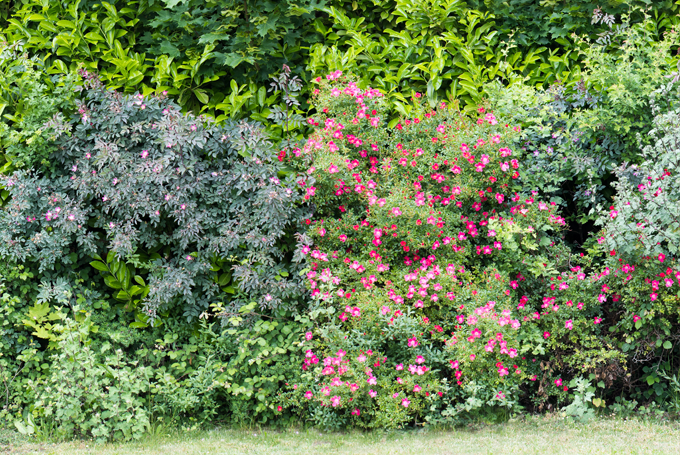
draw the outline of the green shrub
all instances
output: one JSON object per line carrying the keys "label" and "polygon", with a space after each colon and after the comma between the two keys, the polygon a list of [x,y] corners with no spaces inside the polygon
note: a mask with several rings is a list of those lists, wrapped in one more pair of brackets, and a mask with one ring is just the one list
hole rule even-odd
{"label": "green shrub", "polygon": [[10,417],[21,412],[28,400],[24,395],[21,385],[22,381],[33,376],[35,368],[39,366],[46,357],[40,353],[41,345],[39,338],[31,336],[29,330],[21,323],[27,316],[28,309],[38,293],[37,271],[27,264],[23,265],[0,264],[0,307],[4,316],[0,330],[0,375],[5,388],[2,397],[2,411],[0,411],[0,420],[4,421]]}
{"label": "green shrub", "polygon": [[43,63],[36,58],[28,58],[22,51],[21,46],[0,46],[0,113],[2,117],[0,124],[0,148],[4,151],[0,156],[0,173],[6,174],[16,169],[24,169],[40,166],[49,167],[49,155],[56,150],[44,125],[57,113],[62,111],[69,112],[75,108],[74,101],[75,97],[74,90],[76,79],[74,74],[45,77]]}
{"label": "green shrub", "polygon": [[51,271],[39,272],[36,264],[28,261],[18,264],[6,261],[0,265],[0,303],[4,316],[0,334],[0,375],[5,386],[2,395],[3,404],[0,413],[0,421],[4,423],[11,422],[34,401],[36,390],[28,385],[45,379],[50,370],[51,358],[57,349],[61,330],[67,313],[64,309],[76,304],[92,310],[102,308],[102,304],[106,304],[99,292],[92,288],[87,276],[87,261],[76,261],[73,269],[80,269],[78,273],[60,266]]}
{"label": "green shrub", "polygon": [[[355,74],[360,78],[362,86],[372,85],[382,90],[394,107],[394,115],[411,116],[407,99],[412,89],[427,94],[432,107],[440,100],[459,100],[468,110],[474,110],[487,95],[486,88],[489,82],[497,80],[507,84],[523,81],[529,85],[546,87],[557,82],[574,84],[581,79],[584,62],[582,52],[590,46],[577,37],[588,37],[606,43],[619,28],[611,23],[622,20],[631,24],[643,22],[660,38],[660,33],[671,28],[678,20],[673,14],[677,7],[667,2],[655,2],[651,10],[645,12],[640,8],[649,6],[643,1],[626,1],[604,5],[588,2],[571,3],[520,1],[504,2],[493,0],[460,2],[456,0],[434,0],[422,1],[400,0],[386,1],[370,0],[352,5],[332,4],[327,10],[331,21],[317,21],[317,28],[325,40],[310,47],[309,66],[316,75],[339,70]],[[616,47],[610,47],[609,51],[618,56]]]}
{"label": "green shrub", "polygon": [[107,87],[129,93],[139,92],[146,96],[167,91],[183,108],[199,114],[204,111],[219,119],[250,118],[261,121],[267,117],[269,108],[279,102],[277,95],[266,97],[266,81],[284,64],[292,66],[296,73],[303,73],[305,48],[319,39],[311,24],[323,3],[315,0],[289,1],[182,0],[165,2],[142,0],[128,1],[70,0],[63,2],[50,2],[31,0],[18,5],[7,27],[0,31],[0,40],[22,44],[22,50],[45,60],[46,73],[61,74],[83,67],[89,71],[98,73]]}
{"label": "green shrub", "polygon": [[[97,257],[105,248],[126,263],[107,261],[113,267],[103,281],[115,290],[129,289],[132,282],[150,288],[137,319],[152,320],[179,304],[190,321],[208,309],[209,304],[221,301],[234,308],[255,300],[262,308],[275,308],[281,305],[294,306],[300,288],[294,271],[284,259],[292,240],[286,233],[305,212],[295,206],[298,197],[260,126],[245,123],[217,126],[205,118],[182,115],[178,106],[162,97],[129,96],[103,89],[92,75],[84,73],[90,87],[78,102],[79,110],[70,121],[57,115],[51,124],[59,136],[54,154],[50,158],[57,168],[50,174],[20,171],[2,180],[11,195],[10,204],[0,214],[2,244],[0,256],[13,261],[35,260],[42,271],[60,264],[67,266],[82,256]],[[135,277],[134,265],[147,278]],[[93,263],[98,270],[106,269],[103,263]]]}
{"label": "green shrub", "polygon": [[616,191],[613,205],[602,212],[600,222],[606,230],[605,241],[607,248],[615,250],[626,260],[638,261],[643,257],[655,257],[659,254],[667,252],[675,256],[680,250],[680,223],[677,203],[680,199],[678,172],[680,165],[677,154],[678,148],[678,102],[680,91],[676,82],[671,82],[657,92],[659,102],[654,105],[657,115],[646,139],[654,142],[644,147],[641,154],[642,162],[638,164],[624,163],[616,169],[617,181],[613,184]]}
{"label": "green shrub", "polygon": [[545,91],[517,84],[504,89],[498,84],[489,89],[491,96],[490,104],[501,114],[523,126],[523,133],[514,146],[526,149],[522,179],[525,185],[561,207],[575,232],[571,241],[583,245],[592,229],[592,222],[597,218],[596,207],[610,201],[614,193],[613,182],[613,171],[625,162],[640,163],[639,147],[648,143],[649,131],[652,127],[652,117],[649,101],[653,93],[667,81],[666,77],[676,65],[677,58],[671,54],[677,43],[677,33],[673,30],[667,31],[662,39],[658,39],[658,30],[652,20],[648,19],[629,28],[623,27],[611,36],[608,45],[589,43],[582,52],[583,67],[583,79],[576,85],[556,84]]}
{"label": "green shrub", "polygon": [[471,419],[499,419],[526,408],[547,409],[573,404],[566,412],[586,416],[632,384],[639,399],[664,401],[674,390],[662,377],[675,369],[678,296],[674,290],[675,259],[668,266],[654,259],[637,266],[615,255],[603,260],[600,244],[586,257],[572,254],[564,242],[564,224],[555,203],[543,203],[521,178],[524,154],[511,147],[523,133],[485,110],[471,119],[441,104],[434,111],[416,94],[412,100],[414,117],[401,119],[392,129],[385,124],[388,102],[373,89],[360,90],[353,82],[334,73],[321,83],[317,107],[323,114],[312,119],[317,131],[293,159],[309,177],[298,183],[307,189],[307,197],[318,206],[300,252],[306,255],[308,287],[314,300],[310,314],[314,325],[301,379],[284,397],[284,403],[300,415],[311,415],[315,424],[331,427],[350,425],[399,427],[416,422],[465,422]]}
{"label": "green shrub", "polygon": [[658,1],[651,3],[645,0],[618,0],[606,3],[589,1],[581,1],[576,3],[551,1],[537,3],[532,0],[515,0],[511,2],[500,0],[467,0],[468,6],[481,11],[487,11],[495,15],[495,27],[501,35],[511,35],[521,46],[540,45],[550,47],[565,43],[565,39],[573,34],[582,35],[593,35],[603,32],[598,28],[597,23],[609,23],[622,15],[634,11],[634,21],[642,20],[643,8],[663,26],[667,26],[674,22],[673,12],[677,10],[671,1]]}
{"label": "green shrub", "polygon": [[585,1],[577,5],[548,2],[540,5],[527,1],[500,2],[495,0],[461,2],[457,0],[362,0],[349,3],[336,0],[271,1],[197,0],[112,2],[75,0],[56,2],[28,0],[16,4],[2,34],[8,42],[22,42],[27,51],[47,60],[48,72],[63,73],[83,64],[87,70],[99,72],[107,86],[130,93],[158,94],[167,89],[183,108],[221,118],[266,117],[279,98],[265,97],[264,84],[284,63],[307,82],[316,75],[339,69],[354,71],[366,83],[372,83],[384,90],[400,115],[409,104],[398,95],[413,86],[433,100],[461,98],[473,108],[484,96],[484,85],[495,78],[507,82],[527,78],[530,84],[546,85],[559,80],[577,81],[580,77],[578,46],[572,39],[572,34],[608,37],[610,21],[629,13],[633,24],[645,17],[640,8],[647,7],[659,31],[674,26],[677,7],[669,1],[649,3],[643,0],[629,0],[602,5]]}
{"label": "green shrub", "polygon": [[29,382],[27,386],[37,388],[36,397],[32,407],[37,419],[44,419],[46,429],[51,429],[57,437],[92,437],[101,442],[113,439],[139,439],[148,429],[149,419],[143,396],[148,390],[152,372],[150,368],[138,365],[138,361],[129,362],[125,360],[123,351],[119,349],[112,352],[110,344],[104,343],[94,351],[84,339],[89,331],[86,318],[79,324],[67,318],[57,352],[53,356],[49,374],[44,381]]}
{"label": "green shrub", "polygon": [[[296,406],[305,406],[303,395],[310,391],[309,412],[319,412],[318,423],[329,426],[355,424],[399,427],[414,421],[442,420],[442,411],[455,422],[493,409],[518,411],[539,365],[531,361],[547,352],[540,325],[532,320],[524,293],[530,294],[531,306],[539,300],[543,280],[567,268],[569,253],[561,243],[564,221],[553,206],[517,191],[521,154],[507,147],[520,132],[484,110],[474,119],[442,104],[434,110],[416,94],[412,106],[414,117],[401,119],[393,129],[386,126],[388,103],[377,89],[360,90],[353,81],[333,73],[325,80],[319,79],[321,92],[315,104],[323,114],[311,120],[318,128],[293,160],[309,175],[299,183],[318,207],[307,234],[307,246],[300,251],[308,258],[307,278],[313,301],[311,313],[318,341],[309,352],[303,384],[297,384]],[[371,352],[381,366],[361,368],[354,360]],[[336,353],[339,349],[347,353],[347,359]],[[359,404],[359,416],[351,414]],[[322,366],[308,360],[325,361]],[[369,390],[379,393],[374,400]],[[339,365],[343,371],[329,370]]]}

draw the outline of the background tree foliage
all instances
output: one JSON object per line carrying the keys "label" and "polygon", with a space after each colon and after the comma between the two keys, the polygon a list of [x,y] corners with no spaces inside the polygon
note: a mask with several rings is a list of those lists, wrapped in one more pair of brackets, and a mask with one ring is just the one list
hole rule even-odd
{"label": "background tree foliage", "polygon": [[[459,98],[475,105],[484,95],[483,84],[498,77],[506,82],[524,78],[532,85],[545,85],[557,81],[576,81],[580,76],[580,58],[572,34],[596,36],[607,31],[590,20],[597,3],[587,2],[463,0],[355,0],[351,2],[335,0],[144,0],[122,1],[74,0],[63,1],[29,0],[6,3],[7,26],[1,34],[6,41],[24,43],[23,49],[46,60],[48,73],[63,72],[82,64],[89,70],[98,72],[108,87],[146,94],[167,90],[184,109],[208,113],[218,118],[266,117],[277,98],[267,97],[259,89],[285,63],[306,82],[315,74],[342,69],[359,74],[365,83],[372,80],[389,93],[397,112],[403,114],[406,104],[396,93],[407,88],[428,93],[430,100]],[[677,6],[670,1],[631,0],[608,2],[600,7],[603,14],[619,16],[632,10],[631,23],[642,21],[644,11],[656,20],[660,32],[674,24]]]}

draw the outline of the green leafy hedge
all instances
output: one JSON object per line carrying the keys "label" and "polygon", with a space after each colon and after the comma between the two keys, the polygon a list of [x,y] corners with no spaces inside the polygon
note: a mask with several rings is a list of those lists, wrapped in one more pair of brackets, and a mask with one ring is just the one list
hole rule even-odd
{"label": "green leafy hedge", "polygon": [[[43,437],[136,438],[174,424],[189,427],[213,423],[382,428],[504,420],[514,413],[557,409],[580,421],[604,410],[627,411],[642,403],[676,416],[680,409],[678,381],[679,276],[677,260],[675,121],[678,97],[676,7],[667,2],[614,2],[594,11],[592,3],[370,0],[314,2],[151,0],[127,2],[10,2],[0,57],[2,184],[0,218],[0,373],[4,386],[0,422]],[[603,231],[590,236],[596,221]]]}
{"label": "green leafy hedge", "polygon": [[277,101],[259,94],[269,77],[285,63],[307,81],[316,75],[338,69],[349,70],[384,90],[399,111],[408,105],[397,94],[410,87],[427,94],[431,100],[460,98],[475,105],[484,95],[484,83],[498,78],[507,82],[526,77],[531,85],[579,80],[580,58],[572,34],[606,37],[611,22],[630,12],[630,23],[640,22],[647,13],[655,20],[657,30],[666,30],[676,23],[673,2],[622,1],[604,6],[595,25],[591,19],[598,4],[591,2],[575,4],[520,2],[440,0],[367,0],[348,3],[334,0],[275,1],[193,0],[111,2],[75,0],[52,2],[33,0],[14,4],[7,26],[1,33],[7,42],[24,42],[24,50],[47,59],[48,72],[64,72],[82,63],[87,70],[98,72],[107,86],[146,95],[167,90],[186,109],[235,119],[260,114]]}

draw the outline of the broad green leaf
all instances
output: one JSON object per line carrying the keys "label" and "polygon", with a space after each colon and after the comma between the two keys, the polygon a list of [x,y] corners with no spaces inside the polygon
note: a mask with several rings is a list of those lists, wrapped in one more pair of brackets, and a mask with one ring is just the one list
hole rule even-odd
{"label": "broad green leaf", "polygon": [[96,261],[92,261],[94,262],[90,262],[90,265],[96,269],[103,272],[107,272],[109,271],[107,265],[102,262]]}
{"label": "broad green leaf", "polygon": [[49,303],[44,301],[42,304],[35,303],[31,308],[30,306],[28,314],[29,318],[33,320],[39,320],[45,317],[50,312]]}
{"label": "broad green leaf", "polygon": [[52,67],[55,70],[60,73],[66,74],[69,71],[67,66],[66,65],[63,61],[59,59],[55,59],[53,62]]}
{"label": "broad green leaf", "polygon": [[119,18],[117,9],[112,5],[106,1],[102,1],[102,3],[101,3],[104,7],[110,14],[111,16],[117,20]]}
{"label": "broad green leaf", "polygon": [[181,54],[179,50],[174,44],[167,40],[164,40],[160,45],[160,51],[164,54],[174,58],[180,57]]}
{"label": "broad green leaf", "polygon": [[104,281],[107,286],[114,289],[121,289],[121,285],[118,280],[114,277],[110,275],[104,278]]}
{"label": "broad green leaf", "polygon": [[140,71],[135,70],[130,73],[128,79],[126,83],[126,85],[132,86],[136,86],[137,85],[143,80],[144,76]]}
{"label": "broad green leaf", "polygon": [[64,28],[74,29],[76,28],[75,23],[71,22],[73,21],[65,20],[59,20],[56,25],[60,27],[66,27]]}
{"label": "broad green leaf", "polygon": [[219,276],[218,283],[219,286],[222,287],[226,286],[231,280],[231,273],[224,273]]}
{"label": "broad green leaf", "polygon": [[203,104],[208,104],[209,100],[209,96],[208,95],[204,90],[198,89],[194,89],[193,92],[197,99]]}
{"label": "broad green leaf", "polygon": [[257,94],[257,100],[258,104],[260,107],[264,107],[266,96],[266,88],[263,86],[258,89]]}

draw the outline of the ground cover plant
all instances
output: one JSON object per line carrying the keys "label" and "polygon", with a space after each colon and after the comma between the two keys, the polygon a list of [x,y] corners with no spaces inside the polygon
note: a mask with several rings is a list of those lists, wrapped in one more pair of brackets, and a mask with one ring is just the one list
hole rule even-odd
{"label": "ground cover plant", "polygon": [[[678,37],[673,5],[620,2],[605,7],[546,5],[540,11],[528,2],[387,1],[327,2],[69,2],[12,2],[0,31],[0,167],[0,427],[40,440],[135,440],[176,428],[193,431],[215,425],[299,429],[395,431],[505,422],[535,413],[553,413],[571,423],[590,423],[597,415],[648,415],[674,420],[680,411],[677,184]],[[522,28],[497,12],[505,9],[530,18]]]}

